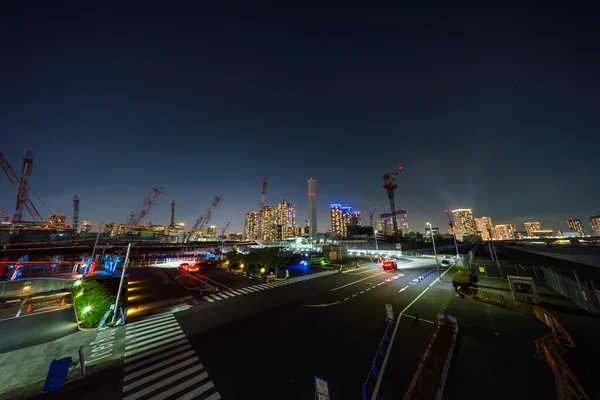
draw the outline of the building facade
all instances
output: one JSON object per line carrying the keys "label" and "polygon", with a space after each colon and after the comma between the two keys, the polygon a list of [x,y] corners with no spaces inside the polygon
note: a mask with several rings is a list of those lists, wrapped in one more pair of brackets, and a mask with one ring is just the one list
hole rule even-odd
{"label": "building facade", "polygon": [[515,234],[517,230],[516,226],[513,224],[501,224],[495,226],[495,240],[511,240],[515,239]]}
{"label": "building facade", "polygon": [[343,235],[343,219],[342,208],[341,204],[334,203],[330,205],[331,225],[331,232],[334,234]]}
{"label": "building facade", "polygon": [[600,215],[592,215],[590,218],[590,223],[593,231],[593,235],[596,236],[600,236]]}
{"label": "building facade", "polygon": [[452,211],[452,216],[453,214],[455,232],[457,240],[461,240],[465,236],[477,236],[477,231],[475,221],[473,217],[472,209],[457,209]]}
{"label": "building facade", "polygon": [[244,235],[244,239],[249,240],[256,240],[258,232],[258,222],[259,212],[245,212]]}
{"label": "building facade", "polygon": [[278,227],[278,239],[283,240],[296,236],[295,221],[295,205],[284,200],[279,205],[278,203],[277,208],[276,223]]}
{"label": "building facade", "polygon": [[318,240],[317,221],[316,196],[316,180],[311,177],[308,181],[308,194],[309,210],[308,219],[310,220],[309,231],[309,235],[311,239],[315,241]]}
{"label": "building facade", "polygon": [[353,211],[353,214],[352,225],[356,226],[361,227],[363,226],[362,213],[363,212],[359,210],[357,211]]}
{"label": "building facade", "polygon": [[542,230],[540,222],[524,222],[524,224],[527,234],[527,236],[535,236],[534,233],[534,232]]}
{"label": "building facade", "polygon": [[568,223],[568,227],[571,232],[576,232],[580,234],[581,236],[585,236],[586,233],[581,220],[579,219],[571,218],[567,221]]}
{"label": "building facade", "polygon": [[272,241],[278,239],[277,230],[277,211],[275,207],[271,206],[264,206],[262,210],[259,222],[260,226],[260,239],[268,241]]}
{"label": "building facade", "polygon": [[483,240],[487,240],[494,239],[494,227],[492,222],[491,217],[482,217],[478,218],[475,218],[476,229],[479,234]]}
{"label": "building facade", "polygon": [[209,226],[207,229],[207,230],[206,234],[209,235],[216,235],[216,226]]}

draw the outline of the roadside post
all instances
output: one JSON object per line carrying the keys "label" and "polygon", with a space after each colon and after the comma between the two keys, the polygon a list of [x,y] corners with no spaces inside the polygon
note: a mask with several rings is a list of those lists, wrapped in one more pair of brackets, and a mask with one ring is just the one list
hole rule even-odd
{"label": "roadside post", "polygon": [[86,375],[85,359],[84,354],[83,347],[82,345],[79,349],[79,359],[81,371],[81,379],[84,380]]}
{"label": "roadside post", "polygon": [[131,243],[129,243],[127,249],[126,255],[123,266],[120,282],[113,311],[114,310],[115,311],[113,315],[112,322],[113,323],[115,323],[117,318],[117,312],[116,312],[119,302],[125,275],[131,247]]}
{"label": "roadside post", "polygon": [[314,378],[315,382],[315,400],[329,400],[330,398],[329,394],[328,383],[327,381],[322,379],[315,376]]}
{"label": "roadside post", "polygon": [[394,315],[393,308],[391,304],[386,304],[386,322],[393,321],[394,319]]}

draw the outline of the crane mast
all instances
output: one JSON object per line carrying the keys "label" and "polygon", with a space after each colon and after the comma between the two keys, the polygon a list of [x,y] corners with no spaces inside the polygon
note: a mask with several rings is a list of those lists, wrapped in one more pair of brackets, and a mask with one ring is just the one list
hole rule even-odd
{"label": "crane mast", "polygon": [[191,231],[190,236],[196,232],[203,230],[203,229],[210,220],[212,216],[212,212],[217,208],[222,199],[222,195],[218,196],[215,196],[215,198],[204,215],[199,217]]}
{"label": "crane mast", "polygon": [[73,221],[72,223],[75,234],[77,233],[79,216],[79,199],[77,195],[74,195],[73,200]]}
{"label": "crane mast", "polygon": [[403,169],[403,167],[399,167],[394,174],[385,174],[383,177],[384,183],[383,187],[386,191],[390,202],[393,233],[394,236],[397,237],[398,229],[396,217],[396,213],[394,193],[398,186],[394,183],[396,178]]}
{"label": "crane mast", "polygon": [[33,164],[34,159],[31,150],[27,150],[26,154],[23,161],[23,166],[21,178],[18,177],[18,176],[8,161],[3,156],[0,152],[0,165],[11,183],[17,186],[17,200],[15,213],[13,217],[13,222],[18,222],[22,221],[23,215],[23,209],[25,208],[35,222],[42,222],[43,220],[28,196],[29,182],[29,178],[32,172]]}
{"label": "crane mast", "polygon": [[373,227],[373,217],[377,209],[377,207],[373,207],[375,208],[369,213],[370,222],[370,226]]}
{"label": "crane mast", "polygon": [[10,220],[10,215],[5,213],[1,208],[0,210],[0,216],[1,214],[4,218],[5,222],[11,221]]}

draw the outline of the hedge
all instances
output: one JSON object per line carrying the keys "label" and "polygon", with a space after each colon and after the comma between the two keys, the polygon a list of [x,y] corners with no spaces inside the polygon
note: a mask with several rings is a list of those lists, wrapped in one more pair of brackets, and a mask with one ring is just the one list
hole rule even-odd
{"label": "hedge", "polygon": [[75,309],[82,328],[93,328],[97,326],[101,320],[104,314],[116,300],[116,292],[112,293],[107,287],[94,278],[81,280],[79,284],[73,285],[72,289]]}

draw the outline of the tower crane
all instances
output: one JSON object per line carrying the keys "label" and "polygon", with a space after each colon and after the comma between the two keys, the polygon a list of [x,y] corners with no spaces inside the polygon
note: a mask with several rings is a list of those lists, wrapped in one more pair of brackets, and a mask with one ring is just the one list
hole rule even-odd
{"label": "tower crane", "polygon": [[23,160],[23,167],[20,179],[8,161],[3,156],[0,152],[0,165],[11,183],[17,186],[17,200],[16,209],[13,218],[13,222],[18,222],[22,221],[24,207],[28,211],[35,223],[44,221],[28,196],[29,184],[29,177],[31,176],[34,159],[31,150],[27,150],[26,154]]}
{"label": "tower crane", "polygon": [[78,225],[79,213],[79,199],[77,195],[74,195],[73,200],[73,221],[72,223],[73,227],[73,231],[77,234]]}
{"label": "tower crane", "polygon": [[395,238],[398,233],[398,229],[396,217],[396,212],[394,194],[395,188],[396,190],[398,186],[394,183],[396,178],[403,169],[403,167],[399,166],[394,174],[385,174],[383,177],[384,183],[383,187],[387,192],[390,203],[393,231]]}
{"label": "tower crane", "polygon": [[257,221],[257,238],[261,238],[261,223],[265,198],[266,197],[267,183],[267,177],[266,175],[263,181],[261,193],[261,198],[259,207],[259,211]]}
{"label": "tower crane", "polygon": [[165,191],[162,187],[160,188],[153,188],[153,192],[145,199],[140,210],[136,213],[131,214],[125,223],[127,227],[126,229],[130,230],[134,227],[137,227],[140,223],[149,213],[150,209],[154,203],[156,197]]}
{"label": "tower crane", "polygon": [[373,227],[373,217],[377,209],[377,207],[373,207],[375,208],[369,213],[370,222],[370,226]]}
{"label": "tower crane", "polygon": [[218,195],[220,196],[215,196],[215,198],[204,215],[199,217],[192,229],[187,236],[189,237],[196,232],[201,231],[211,219],[212,213],[218,206],[222,199],[222,195]]}
{"label": "tower crane", "polygon": [[2,215],[4,217],[5,221],[6,222],[10,221],[10,215],[5,213],[1,208],[0,210],[0,215]]}

